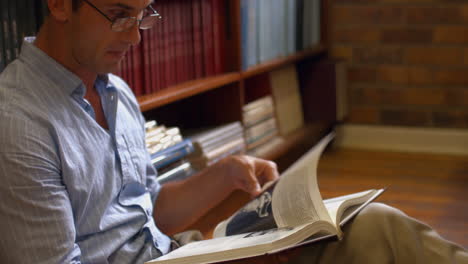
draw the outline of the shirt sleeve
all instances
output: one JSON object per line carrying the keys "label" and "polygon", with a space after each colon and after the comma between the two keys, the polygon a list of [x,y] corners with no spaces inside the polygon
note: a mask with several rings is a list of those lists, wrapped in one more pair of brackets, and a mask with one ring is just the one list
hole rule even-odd
{"label": "shirt sleeve", "polygon": [[2,180],[0,186],[0,233],[3,237],[0,241],[0,262],[5,263],[80,263],[80,249],[75,242],[76,233],[74,225],[73,213],[68,194],[61,177],[59,152],[48,129],[35,125],[33,121],[0,113],[0,176]]}

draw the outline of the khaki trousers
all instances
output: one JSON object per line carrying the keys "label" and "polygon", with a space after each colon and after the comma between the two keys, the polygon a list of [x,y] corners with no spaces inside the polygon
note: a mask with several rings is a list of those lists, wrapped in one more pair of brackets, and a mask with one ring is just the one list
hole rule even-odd
{"label": "khaki trousers", "polygon": [[408,216],[399,210],[380,203],[371,203],[363,210],[349,223],[344,227],[344,236],[342,240],[315,244],[302,249],[294,259],[287,262],[289,264],[309,264],[313,263],[328,264],[346,263],[353,264],[378,263],[384,264],[389,263],[430,264],[443,264],[447,263],[468,264],[468,252],[460,246],[444,239],[428,226]]}

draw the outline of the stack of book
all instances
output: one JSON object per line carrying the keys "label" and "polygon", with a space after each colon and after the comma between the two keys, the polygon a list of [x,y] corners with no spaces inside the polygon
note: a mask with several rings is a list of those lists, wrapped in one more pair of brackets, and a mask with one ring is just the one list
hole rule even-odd
{"label": "stack of book", "polygon": [[177,127],[167,128],[161,124],[159,127],[155,121],[150,121],[145,124],[146,134],[146,146],[150,154],[152,163],[158,173],[158,181],[161,183],[183,179],[193,174],[194,170],[186,158],[194,149],[191,140],[185,139],[181,136],[180,131]]}
{"label": "stack of book", "polygon": [[243,122],[245,130],[245,137],[247,145],[247,153],[254,156],[261,157],[284,140],[279,136],[275,113],[273,100],[271,94],[251,102],[243,106]]}
{"label": "stack of book", "polygon": [[231,155],[244,154],[246,145],[243,133],[243,128],[240,122],[235,122],[213,128],[205,129],[201,132],[193,132],[190,138],[192,140],[195,150],[189,157],[189,161],[195,169],[200,170],[215,163],[224,158]]}

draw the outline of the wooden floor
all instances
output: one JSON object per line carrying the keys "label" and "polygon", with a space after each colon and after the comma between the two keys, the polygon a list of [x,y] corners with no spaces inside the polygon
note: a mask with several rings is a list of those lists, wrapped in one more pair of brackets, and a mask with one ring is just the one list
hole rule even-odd
{"label": "wooden floor", "polygon": [[396,207],[411,216],[425,222],[434,228],[445,238],[468,248],[468,157],[458,156],[366,151],[362,150],[340,149],[331,148],[324,153],[319,163],[318,174],[319,186],[323,199],[366,189],[388,187],[386,191],[377,201]]}

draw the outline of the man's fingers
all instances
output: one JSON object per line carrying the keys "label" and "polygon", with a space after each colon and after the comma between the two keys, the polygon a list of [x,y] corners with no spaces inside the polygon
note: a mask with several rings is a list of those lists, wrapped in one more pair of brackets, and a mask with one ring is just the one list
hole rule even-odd
{"label": "man's fingers", "polygon": [[278,179],[279,175],[277,168],[276,163],[275,163],[271,161],[259,159],[256,159],[255,166],[255,170],[256,176],[262,185],[270,181],[274,181],[274,180]]}

